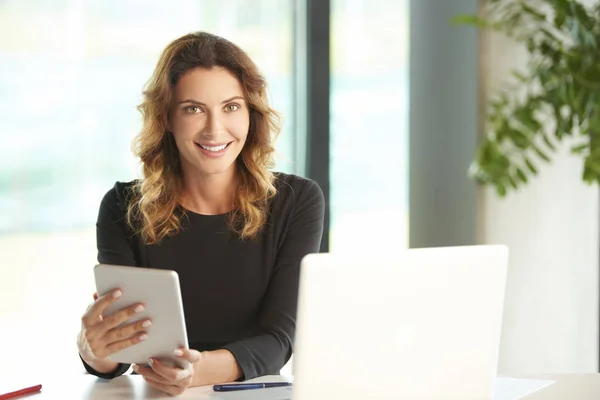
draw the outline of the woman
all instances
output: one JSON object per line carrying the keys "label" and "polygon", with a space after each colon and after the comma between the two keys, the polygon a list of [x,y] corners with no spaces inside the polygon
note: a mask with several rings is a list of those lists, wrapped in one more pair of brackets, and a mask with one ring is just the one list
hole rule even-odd
{"label": "woman", "polygon": [[[318,252],[323,229],[324,201],[321,189],[313,181],[292,175],[271,172],[274,139],[279,131],[277,114],[268,106],[265,81],[252,61],[241,49],[223,38],[201,32],[186,35],[174,41],[165,49],[147,86],[139,109],[143,116],[143,127],[136,140],[135,152],[143,164],[143,179],[127,183],[118,183],[102,198],[97,225],[98,262],[103,263],[177,270],[180,279],[190,350],[173,349],[175,354],[190,361],[192,366],[187,370],[167,367],[158,360],[149,360],[150,367],[132,366],[151,386],[170,394],[181,394],[187,387],[232,381],[277,373],[292,356],[300,261],[306,254]],[[115,318],[102,318],[102,312],[119,295],[118,291],[96,299],[83,316],[78,342],[80,356],[88,372],[100,377],[113,378],[127,371],[129,366],[108,361],[108,356],[125,347],[131,346],[146,338],[144,321],[121,328],[115,327],[135,314],[138,304],[121,311]]]}

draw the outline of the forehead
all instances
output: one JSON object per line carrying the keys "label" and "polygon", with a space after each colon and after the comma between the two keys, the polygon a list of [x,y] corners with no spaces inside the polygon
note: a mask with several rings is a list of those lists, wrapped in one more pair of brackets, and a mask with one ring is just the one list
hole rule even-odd
{"label": "forehead", "polygon": [[175,99],[180,100],[190,99],[205,103],[216,102],[220,102],[225,99],[235,96],[243,96],[243,90],[241,85],[237,78],[225,68],[219,67],[215,67],[210,69],[200,68],[195,68],[188,71],[182,75],[174,89],[174,95]]}

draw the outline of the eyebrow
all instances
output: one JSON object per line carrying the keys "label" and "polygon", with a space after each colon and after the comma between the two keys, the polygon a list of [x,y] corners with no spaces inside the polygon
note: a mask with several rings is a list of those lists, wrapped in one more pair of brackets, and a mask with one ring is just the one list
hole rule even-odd
{"label": "eyebrow", "polygon": [[[192,99],[187,99],[185,100],[179,101],[178,104],[189,103],[201,105],[206,106],[206,104],[196,100]],[[223,104],[228,103],[234,100],[241,99],[241,100],[245,100],[244,97],[240,96],[235,96],[222,101],[221,104]]]}

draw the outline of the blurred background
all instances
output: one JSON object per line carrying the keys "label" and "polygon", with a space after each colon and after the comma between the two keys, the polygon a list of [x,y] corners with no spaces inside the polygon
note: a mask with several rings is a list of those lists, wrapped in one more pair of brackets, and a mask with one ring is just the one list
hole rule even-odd
{"label": "blurred background", "polygon": [[[322,250],[341,252],[391,252],[408,247],[506,242],[512,250],[499,372],[592,372],[598,369],[598,190],[579,182],[579,162],[561,153],[534,184],[503,200],[469,180],[466,173],[478,138],[480,96],[484,89],[500,85],[510,67],[526,63],[521,49],[501,38],[489,37],[483,42],[473,29],[452,27],[449,21],[454,14],[477,11],[478,0],[109,0],[0,0],[0,328],[0,356],[54,371],[82,371],[75,344],[80,318],[94,293],[93,268],[96,262],[95,223],[101,198],[116,182],[138,178],[139,165],[130,152],[130,143],[141,127],[136,107],[162,49],[173,39],[192,31],[204,30],[226,37],[247,51],[268,79],[272,105],[286,117],[278,147],[277,170],[311,177],[321,183],[327,197],[328,219]],[[36,349],[45,351],[45,360],[29,360]]]}
{"label": "blurred background", "polygon": [[[101,198],[117,180],[126,181],[139,177],[139,165],[130,152],[130,142],[140,129],[140,117],[135,107],[141,100],[141,89],[151,74],[163,48],[174,39],[191,31],[204,30],[226,37],[246,50],[266,76],[273,106],[284,114],[285,126],[277,144],[277,170],[306,176],[305,147],[308,131],[298,129],[296,108],[304,106],[298,92],[308,84],[299,79],[309,54],[301,53],[307,39],[301,36],[308,26],[304,2],[292,0],[168,0],[0,0],[0,222],[0,354],[23,351],[12,343],[42,345],[62,367],[80,368],[74,346],[80,317],[94,293],[93,268],[96,262],[95,223]],[[406,1],[358,0],[336,0],[331,3],[331,87],[313,95],[331,98],[331,123],[324,132],[311,132],[330,139],[331,217],[328,235],[331,249],[369,248],[383,240],[390,246],[407,246],[408,162],[407,78],[408,8]],[[381,233],[381,237],[355,233],[359,231]]]}

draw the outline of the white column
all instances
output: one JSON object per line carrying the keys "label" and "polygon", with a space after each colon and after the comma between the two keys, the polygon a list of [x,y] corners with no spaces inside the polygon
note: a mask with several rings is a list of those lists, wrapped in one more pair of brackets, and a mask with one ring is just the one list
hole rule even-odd
{"label": "white column", "polygon": [[[501,200],[490,189],[480,189],[478,193],[478,241],[482,243],[505,243],[510,247],[511,255],[499,366],[500,373],[524,373],[553,372],[558,373],[597,372],[598,351],[599,207],[598,188],[588,186],[581,181],[582,158],[569,155],[566,143],[553,158],[553,164],[542,168],[540,174],[522,189]],[[509,77],[509,70],[515,67],[521,68],[526,65],[527,55],[523,48],[503,37],[484,33],[481,57],[482,84],[488,95]]]}

